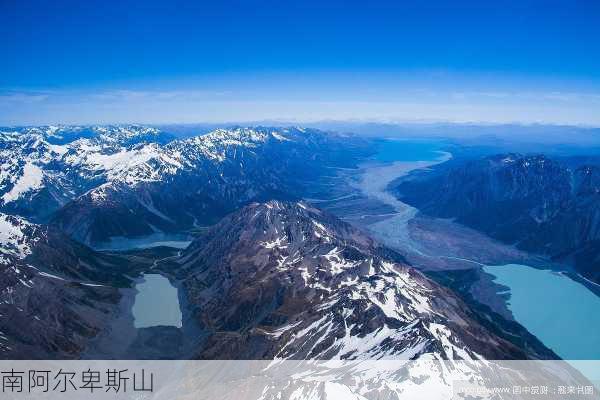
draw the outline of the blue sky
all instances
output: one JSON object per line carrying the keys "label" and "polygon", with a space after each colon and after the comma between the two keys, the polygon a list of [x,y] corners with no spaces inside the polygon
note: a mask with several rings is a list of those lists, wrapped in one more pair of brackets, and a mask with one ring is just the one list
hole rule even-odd
{"label": "blue sky", "polygon": [[417,120],[566,123],[600,125],[600,2],[596,1],[390,1],[299,1],[194,2],[120,1],[0,1],[0,124],[127,122],[218,122],[274,119],[296,121],[339,119],[402,121]]}

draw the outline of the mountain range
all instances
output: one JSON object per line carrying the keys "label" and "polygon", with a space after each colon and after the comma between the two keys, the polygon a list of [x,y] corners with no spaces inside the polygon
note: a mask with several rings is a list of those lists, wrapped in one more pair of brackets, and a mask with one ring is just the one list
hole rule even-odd
{"label": "mountain range", "polygon": [[440,165],[429,171],[414,173],[393,183],[391,188],[401,200],[416,207],[423,213],[442,218],[454,218],[457,222],[482,231],[495,238],[524,250],[540,253],[561,262],[573,265],[583,276],[600,283],[600,167],[597,160],[573,160],[548,157],[544,155],[524,155],[511,153],[495,155],[476,159],[457,160]]}
{"label": "mountain range", "polygon": [[[0,314],[0,350],[3,358],[99,358],[300,359],[545,359],[557,357],[529,334],[515,341],[515,333],[472,308],[451,291],[423,275],[396,252],[382,246],[351,225],[298,199],[304,188],[335,168],[354,165],[373,151],[365,140],[299,128],[245,128],[219,129],[202,136],[177,140],[153,128],[127,126],[123,127],[52,128],[30,128],[2,133],[2,153],[0,236]],[[183,328],[168,327],[134,328],[131,308],[134,280],[151,271],[165,275],[178,287],[183,319]],[[140,236],[155,232],[180,232],[206,225],[194,231],[192,244],[178,253],[164,248],[123,252],[99,251],[92,246],[115,236]]]}
{"label": "mountain range", "polygon": [[300,128],[247,128],[217,129],[205,135],[177,140],[157,129],[138,126],[97,126],[88,128],[70,127],[31,128],[0,132],[0,211],[25,217],[35,222],[50,223],[79,241],[91,245],[107,242],[113,237],[130,237],[181,231],[212,223],[245,203],[273,198],[297,198],[305,184],[313,180],[328,166],[349,166],[354,154],[366,152],[363,140]]}

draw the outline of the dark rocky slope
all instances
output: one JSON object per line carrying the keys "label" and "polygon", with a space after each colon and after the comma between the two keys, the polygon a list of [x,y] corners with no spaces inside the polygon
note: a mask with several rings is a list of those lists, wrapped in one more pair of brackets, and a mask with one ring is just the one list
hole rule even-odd
{"label": "dark rocky slope", "polygon": [[117,310],[121,295],[116,286],[130,283],[123,275],[124,269],[123,259],[99,254],[58,232],[43,226],[31,224],[17,217],[0,215],[0,333],[0,359],[35,359],[78,358],[91,339],[107,326]]}

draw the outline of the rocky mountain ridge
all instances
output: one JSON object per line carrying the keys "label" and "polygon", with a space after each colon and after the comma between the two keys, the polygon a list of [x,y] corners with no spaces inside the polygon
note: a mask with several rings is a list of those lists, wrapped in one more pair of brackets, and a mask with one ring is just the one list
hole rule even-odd
{"label": "rocky mountain ridge", "polygon": [[401,200],[432,216],[444,218],[454,218],[457,222],[482,231],[495,238],[516,246],[521,249],[544,254],[562,262],[572,263],[586,278],[600,282],[600,248],[596,244],[600,238],[600,164],[585,164],[572,166],[565,162],[542,155],[503,154],[480,159],[452,162],[436,167],[430,172],[414,174],[393,184],[392,189]]}
{"label": "rocky mountain ridge", "polygon": [[366,153],[360,140],[302,128],[245,128],[217,129],[205,135],[177,140],[156,129],[138,126],[66,128],[49,127],[0,132],[0,211],[23,216],[37,222],[50,222],[83,243],[94,244],[107,241],[112,237],[149,235],[158,232],[176,232],[215,222],[225,214],[250,201],[294,197],[303,185],[329,165],[349,165],[352,153]]}
{"label": "rocky mountain ridge", "polygon": [[172,267],[173,274],[182,280],[190,310],[189,319],[201,328],[195,357],[204,358],[265,359],[411,359],[424,356],[442,359],[526,358],[531,356],[480,325],[463,302],[450,291],[436,284],[406,264],[400,256],[380,246],[348,224],[304,203],[272,201],[262,204],[252,204],[228,216],[194,241]]}

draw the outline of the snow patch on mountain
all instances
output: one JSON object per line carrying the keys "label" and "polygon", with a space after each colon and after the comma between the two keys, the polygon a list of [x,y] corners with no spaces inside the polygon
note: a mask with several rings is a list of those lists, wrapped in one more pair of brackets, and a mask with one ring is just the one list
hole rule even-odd
{"label": "snow patch on mountain", "polygon": [[7,192],[2,195],[2,199],[5,204],[16,200],[20,198],[22,194],[41,188],[43,184],[44,173],[38,166],[30,162],[27,162],[22,169],[21,176],[17,177],[10,191]]}
{"label": "snow patch on mountain", "polygon": [[[21,259],[31,254],[31,240],[36,240],[30,238],[26,230],[33,228],[35,226],[21,218],[16,217],[3,214],[0,214],[0,253],[4,256],[15,256]],[[8,261],[3,256],[0,260]]]}
{"label": "snow patch on mountain", "polygon": [[133,185],[140,182],[160,180],[161,176],[149,163],[153,159],[166,165],[170,164],[173,172],[180,164],[172,160],[168,157],[162,157],[161,150],[159,146],[155,144],[150,144],[137,148],[131,149],[121,148],[117,152],[105,154],[95,149],[82,155],[78,155],[72,159],[72,166],[77,163],[87,170],[105,174],[107,181],[118,181]]}

